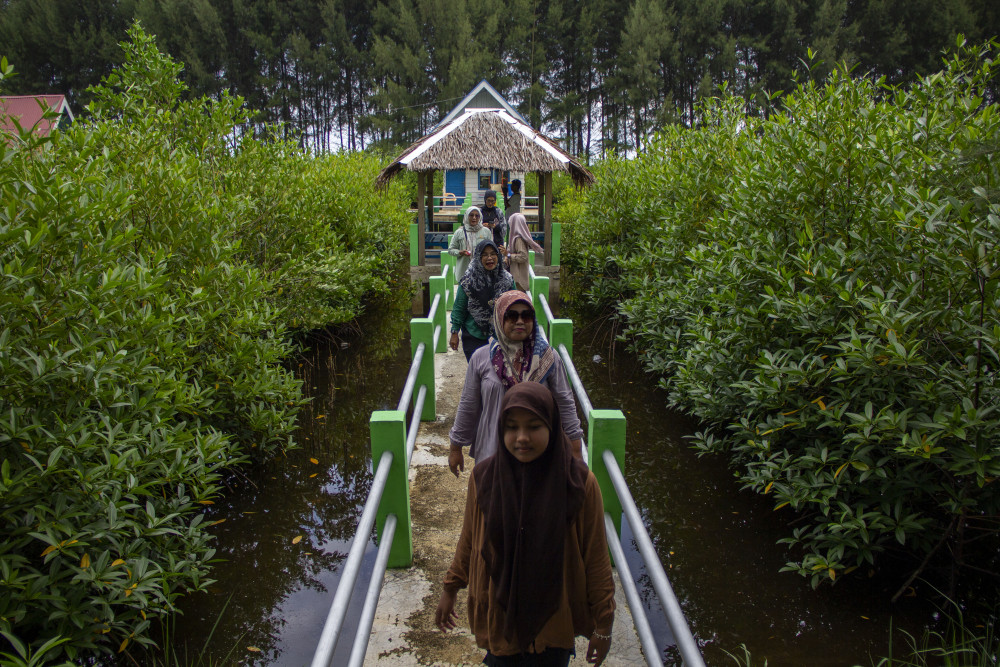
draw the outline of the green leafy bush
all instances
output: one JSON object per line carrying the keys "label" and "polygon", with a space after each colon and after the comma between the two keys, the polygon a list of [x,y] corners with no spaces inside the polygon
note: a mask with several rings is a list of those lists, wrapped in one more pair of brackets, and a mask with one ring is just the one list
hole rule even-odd
{"label": "green leafy bush", "polygon": [[572,274],[586,277],[584,293],[592,302],[617,304],[629,342],[668,391],[669,401],[703,420],[706,426],[695,442],[705,452],[727,452],[744,485],[798,512],[801,518],[786,541],[796,555],[786,568],[810,577],[814,586],[848,572],[891,548],[922,558],[947,545],[960,565],[966,539],[997,531],[990,518],[1000,514],[1000,417],[997,264],[1000,115],[982,96],[995,75],[996,43],[952,56],[945,70],[904,91],[837,70],[824,85],[806,84],[784,100],[784,110],[764,121],[741,116],[737,99],[714,102],[704,128],[670,130],[638,160],[610,163],[572,223],[565,253]]}
{"label": "green leafy bush", "polygon": [[357,317],[365,294],[389,290],[388,276],[406,236],[393,198],[370,194],[375,165],[364,157],[342,156],[314,159],[283,144],[266,145],[238,135],[242,102],[231,98],[180,101],[179,66],[157,51],[152,39],[136,25],[125,44],[125,64],[95,90],[89,119],[48,139],[25,134],[0,140],[0,519],[0,631],[11,645],[4,653],[16,662],[76,658],[87,652],[123,650],[132,642],[148,643],[147,630],[154,617],[171,612],[178,595],[207,586],[214,552],[201,509],[211,503],[226,469],[253,459],[264,460],[291,446],[301,384],[280,364],[293,350],[286,326],[312,327]]}

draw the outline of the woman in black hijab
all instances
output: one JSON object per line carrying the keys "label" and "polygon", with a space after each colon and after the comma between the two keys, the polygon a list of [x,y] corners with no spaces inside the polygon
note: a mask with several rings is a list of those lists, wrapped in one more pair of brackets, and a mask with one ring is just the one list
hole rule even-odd
{"label": "woman in black hijab", "polygon": [[600,666],[609,651],[615,606],[613,581],[604,528],[603,504],[595,476],[571,452],[570,443],[561,426],[560,414],[550,389],[536,382],[521,382],[504,394],[498,426],[503,447],[475,467],[470,481],[462,531],[436,614],[436,623],[443,632],[454,628],[457,620],[454,607],[458,589],[469,587],[469,624],[480,647],[487,650],[485,665],[568,665],[578,635],[590,637],[586,661]]}
{"label": "woman in black hijab", "polygon": [[484,195],[484,206],[482,210],[482,224],[492,230],[494,243],[498,246],[502,254],[505,254],[508,228],[504,212],[496,207],[497,196],[495,192],[491,190],[487,190]]}

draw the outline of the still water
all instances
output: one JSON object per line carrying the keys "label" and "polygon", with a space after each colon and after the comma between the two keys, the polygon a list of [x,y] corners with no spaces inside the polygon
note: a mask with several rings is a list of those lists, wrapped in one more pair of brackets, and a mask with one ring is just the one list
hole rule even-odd
{"label": "still water", "polygon": [[[629,356],[612,352],[607,333],[594,326],[577,330],[574,357],[595,408],[622,409],[629,425],[625,475],[676,593],[710,665],[737,665],[724,651],[740,655],[745,644],[757,665],[870,665],[887,652],[889,624],[917,629],[928,611],[917,600],[907,599],[892,609],[887,602],[893,591],[863,576],[814,591],[797,575],[778,572],[788,557],[778,541],[788,530],[766,501],[741,490],[721,459],[697,457],[685,439],[697,426],[664,408],[664,395]],[[313,401],[300,415],[299,449],[253,473],[213,506],[208,520],[226,519],[216,529],[219,559],[211,592],[191,596],[182,602],[183,615],[172,630],[171,646],[196,657],[205,646],[214,664],[276,665],[292,667],[309,664],[371,482],[367,424],[372,410],[395,408],[410,360],[405,325],[386,323],[366,323],[367,334],[316,339],[293,365]],[[624,543],[634,575],[638,577],[667,664],[680,664],[637,554],[627,535]],[[374,559],[374,545],[370,545],[361,577],[366,585]],[[357,617],[361,602],[356,600],[348,618]],[[354,627],[346,627],[342,636],[354,636]],[[333,662],[346,664],[346,651]]]}

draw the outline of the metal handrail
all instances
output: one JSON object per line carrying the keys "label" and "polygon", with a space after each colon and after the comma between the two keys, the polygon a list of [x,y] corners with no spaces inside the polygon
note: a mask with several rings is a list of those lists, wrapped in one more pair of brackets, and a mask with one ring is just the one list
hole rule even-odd
{"label": "metal handrail", "polygon": [[425,343],[419,343],[412,359],[410,369],[403,388],[400,400],[397,405],[397,411],[405,411],[412,397],[418,373],[426,347]]}
{"label": "metal handrail", "polygon": [[580,402],[584,415],[589,415],[594,408],[588,396],[570,355],[564,344],[559,344],[558,349],[561,358],[563,362],[572,387],[577,398]]}
{"label": "metal handrail", "polygon": [[379,597],[383,584],[389,555],[397,524],[397,518],[395,514],[389,514],[386,518],[373,572],[371,577],[349,661],[349,667],[361,667],[364,662]]}
{"label": "metal handrail", "polygon": [[605,530],[613,560],[618,570],[619,576],[633,619],[647,663],[651,667],[662,666],[658,647],[629,567],[613,520],[609,512],[604,512]]}
{"label": "metal handrail", "polygon": [[427,393],[427,389],[426,385],[421,385],[418,391],[412,417],[408,427],[406,446],[406,461],[408,470],[414,449],[420,421]]}
{"label": "metal handrail", "polygon": [[606,450],[603,454],[602,458],[622,506],[623,512],[631,528],[635,542],[646,567],[647,574],[660,601],[685,665],[689,667],[704,667],[705,663],[699,650],[650,538],[613,452]]}
{"label": "metal handrail", "polygon": [[368,497],[358,524],[358,528],[351,545],[342,574],[313,658],[312,667],[329,667],[337,641],[345,620],[350,598],[357,580],[367,542],[375,523],[377,511],[385,487],[393,457],[393,452],[385,451],[380,458]]}
{"label": "metal handrail", "polygon": [[[604,450],[603,459],[620,500],[656,593],[660,600],[685,664],[689,667],[704,667],[704,661],[702,657],[661,563],[657,555],[613,454],[610,450]],[[636,626],[649,665],[662,665],[650,627],[637,593],[613,522],[606,512],[606,529],[610,546]],[[585,416],[588,420],[593,407],[570,354],[565,344],[559,343],[558,353],[563,362],[568,378]],[[539,302],[549,321],[555,319],[548,302],[543,294],[538,294]],[[535,277],[533,268],[529,263],[529,275]]]}

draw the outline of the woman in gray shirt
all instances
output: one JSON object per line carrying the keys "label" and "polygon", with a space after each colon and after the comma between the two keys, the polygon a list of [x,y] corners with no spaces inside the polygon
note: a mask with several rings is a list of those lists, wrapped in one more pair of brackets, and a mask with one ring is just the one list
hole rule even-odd
{"label": "woman in gray shirt", "polygon": [[532,381],[546,385],[554,395],[564,428],[572,443],[574,456],[582,458],[582,430],[573,394],[558,354],[552,349],[539,329],[530,300],[524,292],[512,290],[504,293],[497,299],[493,316],[494,334],[487,345],[479,348],[471,356],[454,424],[450,432],[449,468],[457,476],[464,467],[464,447],[469,446],[471,458],[482,460],[496,452],[499,442],[496,426],[499,417],[501,401],[506,390],[519,382]]}

